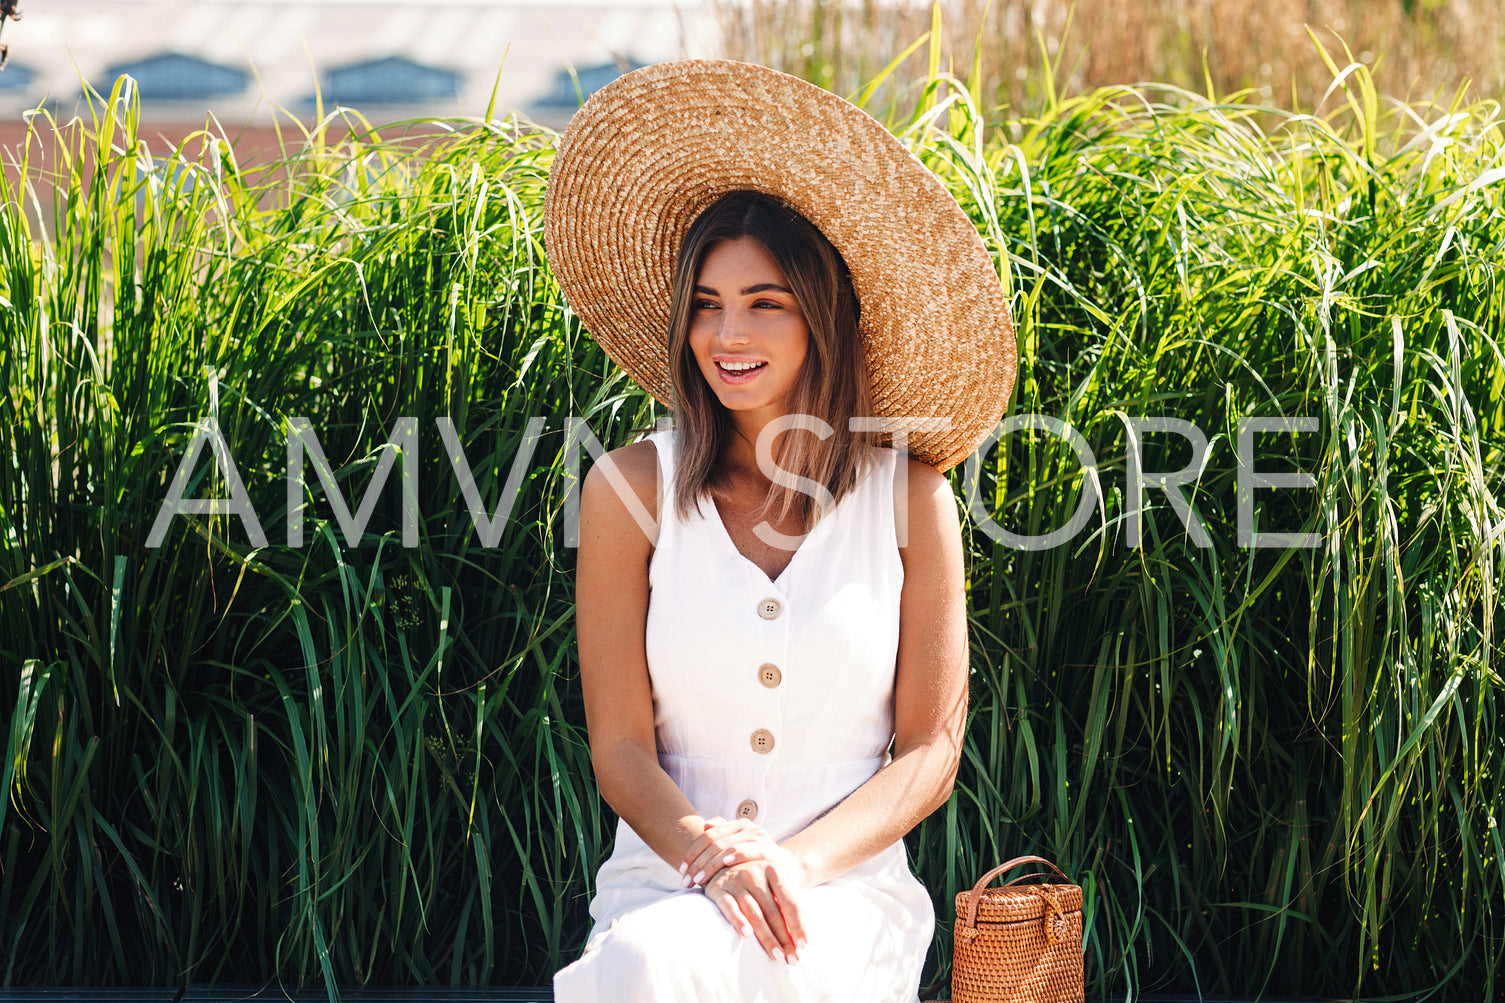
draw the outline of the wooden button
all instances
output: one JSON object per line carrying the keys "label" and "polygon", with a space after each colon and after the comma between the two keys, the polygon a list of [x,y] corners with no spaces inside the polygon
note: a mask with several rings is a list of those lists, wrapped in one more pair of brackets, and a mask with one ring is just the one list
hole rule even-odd
{"label": "wooden button", "polygon": [[782,677],[781,670],[775,665],[771,663],[765,663],[760,666],[758,675],[759,681],[764,687],[772,689],[780,685]]}
{"label": "wooden button", "polygon": [[768,754],[773,748],[775,743],[773,734],[765,729],[758,729],[750,736],[750,744],[753,750],[760,754]]}
{"label": "wooden button", "polygon": [[780,615],[782,608],[782,604],[778,599],[772,598],[768,598],[759,602],[757,609],[759,616],[766,620],[771,620],[776,618]]}
{"label": "wooden button", "polygon": [[737,809],[737,817],[749,820],[755,820],[758,812],[758,807],[755,801],[749,799],[740,803]]}

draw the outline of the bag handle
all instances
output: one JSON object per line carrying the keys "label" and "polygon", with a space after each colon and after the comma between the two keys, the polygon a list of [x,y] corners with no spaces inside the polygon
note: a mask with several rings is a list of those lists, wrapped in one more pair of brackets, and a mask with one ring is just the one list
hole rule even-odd
{"label": "bag handle", "polygon": [[[998,875],[1020,865],[1028,863],[1037,863],[1047,866],[1069,884],[1070,880],[1054,863],[1042,857],[1031,855],[1024,855],[1010,860],[990,870],[977,881],[969,893],[966,922],[962,932],[967,935],[975,935],[975,926],[977,906],[985,886]],[[1034,875],[1023,875],[1006,883],[1011,885]],[[1054,905],[1053,900],[1046,899],[1049,904]]]}

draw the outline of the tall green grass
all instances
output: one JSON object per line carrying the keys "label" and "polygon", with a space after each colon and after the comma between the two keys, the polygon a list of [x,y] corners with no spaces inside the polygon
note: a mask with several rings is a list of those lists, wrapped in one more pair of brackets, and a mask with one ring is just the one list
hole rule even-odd
{"label": "tall green grass", "polygon": [[[921,862],[952,893],[989,861],[1028,847],[1068,862],[1088,887],[1090,969],[1116,988],[1361,997],[1438,987],[1460,1000],[1500,992],[1505,900],[1497,806],[1505,801],[1498,612],[1505,594],[1505,352],[1505,225],[1500,210],[1505,174],[1499,107],[1394,108],[1385,113],[1364,68],[1336,69],[1335,111],[1323,117],[1289,115],[1264,132],[1258,110],[1171,91],[1104,90],[1012,125],[1015,144],[969,149],[982,124],[956,89],[948,129],[923,137],[927,155],[985,208],[978,217],[1012,265],[1024,358],[1016,410],[1054,416],[1081,430],[1094,449],[1100,518],[1069,547],[1015,552],[974,531],[975,708],[957,800],[915,840]],[[1195,423],[1211,440],[1207,466],[1189,494],[1212,546],[1197,547],[1162,497],[1151,494],[1142,547],[1129,546],[1125,418],[1164,415]],[[1049,438],[1025,436],[979,466],[979,496],[1015,532],[1037,534],[1064,523],[1089,485],[1075,456]],[[1313,474],[1313,488],[1255,492],[1261,529],[1318,534],[1316,549],[1249,549],[1238,542],[1238,422],[1246,417],[1317,418],[1318,432],[1255,438],[1256,467]],[[1177,471],[1192,452],[1175,434],[1144,436],[1145,470]]]}
{"label": "tall green grass", "polygon": [[[9,714],[0,825],[0,978],[6,983],[541,983],[582,944],[591,879],[612,832],[589,771],[572,644],[565,421],[577,415],[610,445],[655,416],[565,309],[543,256],[540,207],[554,138],[489,116],[403,136],[402,129],[290,132],[286,160],[253,170],[212,130],[174,150],[156,148],[119,91],[20,170],[0,212],[0,359],[6,451],[0,477],[0,696]],[[998,256],[1013,292],[1023,362],[1015,409],[1069,421],[1097,454],[1090,473],[1048,434],[1018,432],[955,479],[960,503],[1020,534],[1061,526],[1091,484],[1103,501],[1068,547],[1013,551],[969,522],[974,703],[957,795],[908,840],[918,869],[942,906],[995,861],[1029,849],[1056,859],[1087,888],[1089,979],[1113,997],[1149,990],[1352,997],[1442,989],[1456,999],[1499,993],[1505,912],[1498,813],[1505,753],[1496,613],[1505,581],[1505,389],[1501,121],[1492,104],[1408,110],[1380,102],[1363,67],[1345,68],[1324,115],[1283,117],[1171,90],[1103,90],[1010,123],[985,122],[965,87],[940,74],[936,50],[914,120],[891,123],[950,184]],[[1209,461],[1191,496],[1213,546],[1198,548],[1154,492],[1140,549],[1128,547],[1124,419],[1167,415],[1194,423],[1210,437]],[[297,417],[308,417],[354,508],[401,417],[418,418],[418,454],[401,456],[359,545],[349,546],[316,478],[307,475],[305,544],[287,547],[286,435]],[[257,549],[237,516],[176,517],[158,549],[145,540],[196,427],[216,419],[270,542]],[[1316,487],[1256,492],[1259,528],[1321,535],[1315,550],[1248,550],[1236,538],[1238,421],[1280,415],[1319,418],[1319,431],[1254,439],[1258,469],[1308,471]],[[433,419],[451,417],[486,505],[495,506],[534,415],[548,419],[498,547],[480,545]],[[1145,470],[1179,470],[1190,452],[1174,435],[1144,435]],[[417,477],[420,546],[403,548],[399,475]],[[227,497],[226,479],[204,450],[190,494]],[[950,925],[942,922],[930,975],[945,979]]]}
{"label": "tall green grass", "polygon": [[[180,150],[152,149],[135,108],[116,93],[94,123],[60,131],[52,173],[11,192],[0,234],[4,328],[3,614],[4,695],[10,715],[0,914],[4,982],[363,981],[475,982],[541,979],[579,941],[582,890],[609,833],[589,781],[587,752],[568,686],[572,613],[551,456],[562,452],[564,416],[578,415],[611,440],[642,421],[644,405],[565,311],[543,260],[539,211],[552,140],[503,122],[457,122],[441,134],[398,142],[367,131],[337,146],[294,135],[291,159],[255,174],[241,171],[221,136],[192,137]],[[419,481],[420,546],[402,548],[396,484],[386,489],[365,537],[348,548],[321,490],[313,490],[303,547],[286,547],[286,442],[291,417],[309,417],[354,509],[397,418],[419,419],[419,449],[400,466]],[[272,546],[254,550],[239,518],[177,517],[159,549],[144,543],[196,424],[216,418]],[[498,548],[479,547],[433,419],[453,420],[488,508],[495,505],[532,413],[553,417]],[[189,495],[229,494],[206,449]],[[33,229],[18,202],[47,203],[43,182],[57,182],[52,219]]]}

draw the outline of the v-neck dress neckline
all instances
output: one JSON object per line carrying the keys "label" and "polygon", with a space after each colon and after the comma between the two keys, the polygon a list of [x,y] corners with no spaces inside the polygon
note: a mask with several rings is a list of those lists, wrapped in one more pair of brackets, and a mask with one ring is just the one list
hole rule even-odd
{"label": "v-neck dress neckline", "polygon": [[[771,576],[751,558],[739,548],[730,535],[718,506],[713,498],[706,498],[702,504],[709,506],[712,515],[705,517],[708,523],[713,523],[719,536],[735,555],[770,586],[776,589],[782,589],[786,578],[803,553],[814,540],[815,528],[805,534],[789,559],[777,575]],[[825,518],[834,514],[834,509]]]}
{"label": "v-neck dress neckline", "polygon": [[713,525],[719,536],[736,557],[759,576],[762,582],[776,589],[783,590],[792,570],[801,560],[805,552],[816,548],[833,530],[833,524],[854,494],[873,476],[879,462],[874,460],[862,472],[853,488],[832,506],[803,537],[783,569],[776,576],[769,576],[766,571],[740,549],[732,538],[714,498],[706,498],[701,504],[702,508],[708,505],[711,511],[709,517],[702,512],[702,518]]}

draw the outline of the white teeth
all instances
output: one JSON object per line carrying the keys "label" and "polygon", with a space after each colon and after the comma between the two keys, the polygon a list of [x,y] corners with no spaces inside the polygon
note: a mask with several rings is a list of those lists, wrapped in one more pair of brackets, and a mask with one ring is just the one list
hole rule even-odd
{"label": "white teeth", "polygon": [[761,362],[721,362],[717,364],[724,370],[735,372],[739,372],[757,368],[765,364]]}

